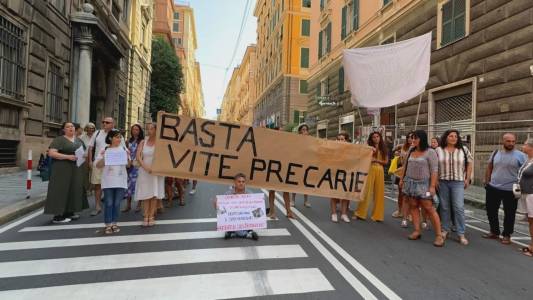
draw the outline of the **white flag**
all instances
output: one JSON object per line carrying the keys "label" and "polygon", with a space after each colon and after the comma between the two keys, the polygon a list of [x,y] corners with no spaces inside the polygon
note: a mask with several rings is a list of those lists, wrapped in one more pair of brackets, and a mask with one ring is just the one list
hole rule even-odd
{"label": "white flag", "polygon": [[378,108],[392,106],[410,100],[423,92],[429,79],[430,68],[431,32],[421,36],[391,44],[365,48],[348,49],[344,50],[343,60],[344,70],[349,82],[352,99],[352,103],[361,107]]}

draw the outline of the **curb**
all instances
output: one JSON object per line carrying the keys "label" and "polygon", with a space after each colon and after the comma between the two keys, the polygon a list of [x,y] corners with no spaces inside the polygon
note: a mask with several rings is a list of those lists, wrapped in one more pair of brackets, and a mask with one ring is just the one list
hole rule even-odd
{"label": "curb", "polygon": [[5,224],[15,219],[44,206],[46,195],[42,195],[31,199],[25,199],[17,203],[9,205],[5,207],[0,209],[0,225]]}

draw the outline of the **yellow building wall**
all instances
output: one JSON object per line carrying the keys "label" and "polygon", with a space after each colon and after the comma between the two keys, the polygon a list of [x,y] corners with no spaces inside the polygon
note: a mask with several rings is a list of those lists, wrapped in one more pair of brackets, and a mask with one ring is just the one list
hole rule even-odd
{"label": "yellow building wall", "polygon": [[133,124],[138,123],[143,124],[150,120],[148,90],[150,87],[151,65],[151,48],[154,0],[133,0],[131,4],[130,31],[129,39],[132,45],[130,55],[128,79],[128,98],[126,110],[127,111],[126,128],[130,128]]}

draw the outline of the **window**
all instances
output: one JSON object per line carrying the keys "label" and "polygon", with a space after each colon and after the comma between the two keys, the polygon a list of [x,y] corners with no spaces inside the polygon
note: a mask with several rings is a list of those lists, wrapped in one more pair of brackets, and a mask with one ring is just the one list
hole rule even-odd
{"label": "window", "polygon": [[392,0],[383,0],[383,7],[386,6],[390,3],[392,3]]}
{"label": "window", "polygon": [[22,98],[25,74],[25,39],[23,30],[0,15],[0,94],[10,97],[17,98]]}
{"label": "window", "polygon": [[319,42],[318,53],[319,59],[324,55],[328,53],[331,49],[331,23],[328,23],[328,24],[323,30],[319,32]]}
{"label": "window", "polygon": [[320,0],[320,10],[322,11],[324,9],[326,0]]}
{"label": "window", "polygon": [[342,9],[341,16],[341,40],[343,40],[346,38],[347,34],[347,14],[348,6],[344,6]]}
{"label": "window", "polygon": [[344,73],[344,69],[345,68],[341,67],[338,72],[338,93],[340,94],[344,93],[345,89],[344,79],[345,79]]}
{"label": "window", "polygon": [[119,7],[115,1],[112,1],[112,14],[114,18],[118,21],[120,20],[120,18],[121,12]]}
{"label": "window", "polygon": [[308,68],[309,66],[309,48],[301,48],[301,60],[300,67],[303,68]]}
{"label": "window", "polygon": [[351,24],[352,30],[356,31],[357,30],[359,29],[359,9],[360,11],[359,4],[359,0],[353,0],[352,5],[352,20]]}
{"label": "window", "polygon": [[308,90],[308,84],[306,80],[300,80],[299,83],[299,93],[302,94],[307,94]]}
{"label": "window", "polygon": [[320,83],[320,96],[327,96],[329,93],[329,78],[325,78],[327,79],[323,79]]}
{"label": "window", "polygon": [[63,109],[62,105],[63,101],[63,89],[64,91],[63,76],[60,67],[54,63],[50,62],[48,67],[47,86],[46,111],[46,120],[50,122],[59,123],[63,122]]}
{"label": "window", "polygon": [[179,12],[174,12],[174,20],[179,20],[180,15]]}
{"label": "window", "polygon": [[172,38],[173,43],[176,48],[179,47],[183,46],[182,45],[182,38]]}
{"label": "window", "polygon": [[303,19],[302,22],[301,27],[302,25],[301,31],[301,35],[304,36],[310,36],[310,20],[307,19]]}
{"label": "window", "polygon": [[122,13],[122,17],[123,21],[127,23],[129,18],[130,12],[130,0],[124,0]]}
{"label": "window", "polygon": [[57,9],[60,13],[64,14],[65,12],[65,0],[50,0],[50,4]]}
{"label": "window", "polygon": [[466,0],[450,0],[442,5],[441,10],[442,15],[441,32],[441,41],[440,45],[444,46],[465,37],[466,33]]}
{"label": "window", "polygon": [[179,32],[179,22],[175,21],[174,23],[173,21],[173,31],[175,32]]}
{"label": "window", "polygon": [[6,106],[2,104],[0,104],[0,126],[5,127],[19,128],[19,109],[14,107]]}
{"label": "window", "polygon": [[345,39],[352,31],[357,31],[359,27],[359,0],[353,0],[350,4],[342,8],[341,17],[341,39]]}
{"label": "window", "polygon": [[311,8],[311,0],[302,0],[302,6],[307,8]]}
{"label": "window", "polygon": [[435,123],[438,124],[453,121],[472,120],[472,93],[467,94],[450,97],[435,101]]}

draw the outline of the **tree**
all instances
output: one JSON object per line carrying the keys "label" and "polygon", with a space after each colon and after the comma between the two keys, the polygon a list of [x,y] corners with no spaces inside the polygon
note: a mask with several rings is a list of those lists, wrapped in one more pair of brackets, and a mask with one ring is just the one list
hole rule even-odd
{"label": "tree", "polygon": [[180,101],[179,95],[183,89],[183,76],[182,69],[177,56],[172,46],[161,37],[156,37],[152,42],[151,62],[152,70],[150,85],[150,112],[153,120],[157,119],[157,111],[163,111],[173,113],[177,112]]}

